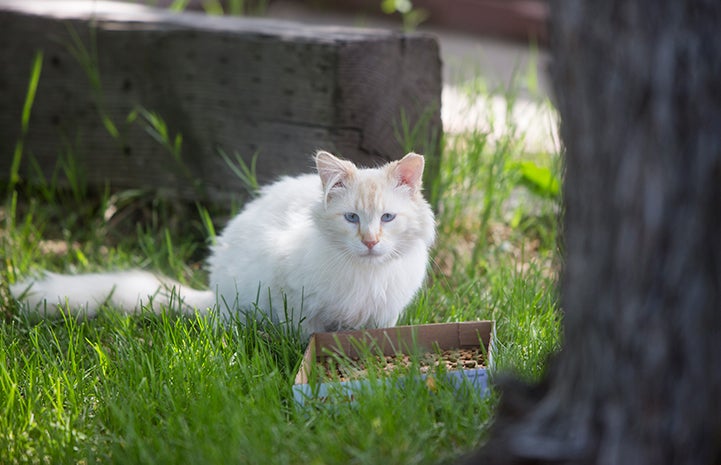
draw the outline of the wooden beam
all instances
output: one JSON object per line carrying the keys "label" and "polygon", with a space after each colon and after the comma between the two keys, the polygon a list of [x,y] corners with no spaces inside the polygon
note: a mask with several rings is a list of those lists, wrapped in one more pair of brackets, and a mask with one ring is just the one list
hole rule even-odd
{"label": "wooden beam", "polygon": [[[441,79],[438,46],[433,37],[421,34],[401,34],[388,31],[311,26],[275,20],[207,16],[200,13],[176,13],[134,4],[99,1],[5,0],[0,6],[0,106],[0,147],[5,155],[0,157],[0,179],[8,179],[13,145],[21,136],[21,114],[35,51],[43,51],[43,67],[27,133],[21,175],[27,179],[33,177],[32,158],[47,177],[57,168],[60,157],[72,155],[89,185],[103,187],[107,181],[115,188],[151,187],[185,198],[226,200],[244,188],[218,152],[239,153],[247,163],[258,153],[258,175],[262,182],[282,175],[311,170],[311,155],[317,149],[325,149],[367,166],[405,155],[399,139],[404,114],[410,125],[423,124],[414,151],[436,150],[441,129],[440,114]],[[183,135],[179,162],[169,146],[157,141],[145,109],[166,124],[171,147],[178,133]]]}

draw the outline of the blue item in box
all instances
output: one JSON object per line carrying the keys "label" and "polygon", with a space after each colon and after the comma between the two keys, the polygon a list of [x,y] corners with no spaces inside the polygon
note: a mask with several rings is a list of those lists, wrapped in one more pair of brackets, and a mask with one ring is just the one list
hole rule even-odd
{"label": "blue item in box", "polygon": [[[387,355],[407,354],[422,351],[433,352],[446,349],[485,348],[487,366],[470,369],[458,369],[443,373],[458,390],[464,383],[484,396],[489,392],[488,371],[492,364],[493,340],[495,329],[494,321],[468,322],[402,326],[380,329],[312,334],[293,387],[294,399],[301,405],[308,398],[325,399],[333,391],[353,399],[355,393],[367,386],[369,381],[365,379],[355,379],[346,381],[324,382],[316,386],[309,385],[309,375],[320,360],[329,353],[335,353],[351,359],[357,359],[364,350]],[[429,375],[425,374],[420,377],[430,383],[428,379]]]}

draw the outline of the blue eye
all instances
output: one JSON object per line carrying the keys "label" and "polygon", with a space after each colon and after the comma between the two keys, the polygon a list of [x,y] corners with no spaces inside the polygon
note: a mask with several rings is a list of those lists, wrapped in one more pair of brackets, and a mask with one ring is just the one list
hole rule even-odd
{"label": "blue eye", "polygon": [[395,214],[388,213],[384,213],[381,217],[381,221],[384,222],[389,222],[394,220],[396,216]]}
{"label": "blue eye", "polygon": [[348,222],[353,223],[359,223],[359,218],[358,214],[351,212],[344,214],[344,217]]}

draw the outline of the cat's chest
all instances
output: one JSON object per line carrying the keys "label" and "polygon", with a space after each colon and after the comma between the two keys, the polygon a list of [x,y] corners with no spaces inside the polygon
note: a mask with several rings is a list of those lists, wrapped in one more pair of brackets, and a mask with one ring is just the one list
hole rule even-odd
{"label": "cat's chest", "polygon": [[408,286],[403,284],[401,275],[394,269],[377,270],[359,269],[344,273],[337,273],[327,277],[327,285],[317,294],[316,310],[323,313],[322,317],[325,322],[324,327],[349,328],[387,326],[393,325],[397,317],[408,298]]}

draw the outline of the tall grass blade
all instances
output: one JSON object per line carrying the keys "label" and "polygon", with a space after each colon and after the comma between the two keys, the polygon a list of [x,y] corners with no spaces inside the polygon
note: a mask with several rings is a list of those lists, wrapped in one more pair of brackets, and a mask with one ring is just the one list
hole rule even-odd
{"label": "tall grass blade", "polygon": [[188,5],[190,0],[174,0],[170,6],[168,8],[172,11],[181,12],[185,11]]}
{"label": "tall grass blade", "polygon": [[209,244],[214,245],[216,242],[216,238],[217,234],[210,214],[208,210],[203,206],[198,203],[196,204],[198,211],[199,215]]}
{"label": "tall grass blade", "polygon": [[34,57],[29,81],[21,117],[21,135],[17,142],[14,150],[10,173],[10,181],[8,187],[8,194],[14,191],[15,187],[20,180],[19,171],[24,149],[24,142],[28,130],[31,113],[42,70],[43,56],[43,51],[39,50]]}
{"label": "tall grass blade", "polygon": [[257,193],[260,188],[256,173],[256,167],[257,159],[259,154],[257,152],[252,156],[250,165],[248,165],[238,153],[234,153],[232,159],[223,149],[218,149],[219,154],[229,168],[238,178],[242,183],[246,190],[253,196]]}
{"label": "tall grass blade", "polygon": [[102,86],[97,46],[96,30],[93,24],[89,29],[90,36],[89,43],[89,47],[86,46],[78,33],[71,25],[67,25],[67,30],[72,42],[66,45],[67,49],[80,65],[89,80],[93,96],[99,116],[104,127],[109,134],[117,141],[120,137],[120,132],[117,126],[109,116],[106,108]]}

